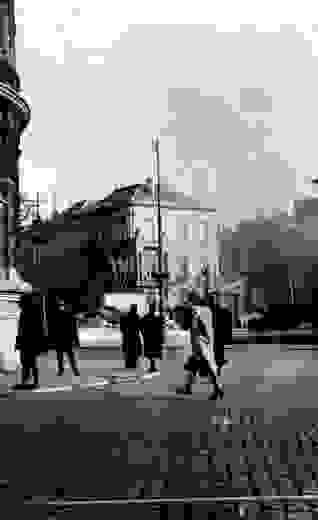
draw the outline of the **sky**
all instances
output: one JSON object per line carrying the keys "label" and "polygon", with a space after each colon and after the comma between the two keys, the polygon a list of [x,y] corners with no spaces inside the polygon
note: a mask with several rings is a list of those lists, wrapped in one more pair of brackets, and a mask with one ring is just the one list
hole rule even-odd
{"label": "sky", "polygon": [[214,2],[142,1],[59,0],[48,2],[15,0],[17,32],[16,40],[17,70],[21,77],[23,90],[32,107],[32,120],[22,139],[23,154],[21,160],[22,189],[32,195],[39,190],[45,200],[45,193],[55,191],[58,209],[82,199],[102,199],[117,186],[141,182],[153,172],[152,136],[160,136],[161,175],[176,189],[201,200],[207,207],[216,207],[218,222],[231,226],[243,218],[251,218],[260,213],[269,214],[289,207],[291,199],[312,193],[311,178],[318,174],[317,140],[318,102],[318,6],[307,1],[289,3],[287,13],[281,0],[263,2],[231,1]]}

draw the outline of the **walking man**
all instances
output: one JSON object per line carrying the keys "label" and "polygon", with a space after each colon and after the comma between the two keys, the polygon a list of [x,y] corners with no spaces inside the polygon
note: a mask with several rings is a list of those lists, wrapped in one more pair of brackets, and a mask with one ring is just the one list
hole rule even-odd
{"label": "walking man", "polygon": [[74,376],[81,376],[77,365],[77,361],[75,356],[74,349],[79,347],[79,341],[77,323],[76,317],[73,311],[72,305],[61,300],[58,301],[59,307],[59,311],[57,315],[58,320],[55,324],[59,331],[59,336],[56,342],[56,348],[58,368],[57,375],[62,376],[64,372],[64,353],[67,357]]}
{"label": "walking man", "polygon": [[186,362],[184,366],[186,373],[185,386],[177,389],[177,393],[188,394],[192,394],[192,387],[198,374],[202,377],[208,377],[210,382],[213,386],[213,390],[209,398],[214,400],[219,397],[222,398],[224,394],[223,389],[218,385],[216,375],[214,371],[212,355],[212,344],[213,340],[208,333],[208,328],[204,323],[200,316],[200,307],[191,305],[189,301],[187,307],[191,309],[191,319],[190,330],[192,353]]}
{"label": "walking man", "polygon": [[209,300],[209,306],[211,310],[213,317],[214,338],[213,345],[215,363],[217,367],[217,375],[220,376],[222,369],[228,362],[225,358],[225,344],[231,344],[232,340],[232,316],[230,311],[226,307],[221,305],[218,301],[213,301],[212,295]]}
{"label": "walking man", "polygon": [[150,362],[149,373],[153,373],[157,371],[155,360],[162,358],[162,349],[164,337],[164,331],[162,318],[158,315],[156,315],[156,306],[155,302],[152,302],[149,307],[149,311],[141,320],[140,325],[144,340],[144,356],[148,358]]}

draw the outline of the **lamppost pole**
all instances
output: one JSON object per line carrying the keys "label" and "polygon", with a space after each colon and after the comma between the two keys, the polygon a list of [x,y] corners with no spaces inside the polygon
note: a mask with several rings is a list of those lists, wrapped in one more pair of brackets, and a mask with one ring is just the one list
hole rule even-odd
{"label": "lamppost pole", "polygon": [[159,313],[162,320],[163,318],[163,280],[162,257],[162,222],[161,211],[160,188],[160,170],[159,137],[153,137],[153,149],[155,161],[155,199],[157,208],[157,212],[158,246],[157,250],[158,260],[158,275],[159,297]]}

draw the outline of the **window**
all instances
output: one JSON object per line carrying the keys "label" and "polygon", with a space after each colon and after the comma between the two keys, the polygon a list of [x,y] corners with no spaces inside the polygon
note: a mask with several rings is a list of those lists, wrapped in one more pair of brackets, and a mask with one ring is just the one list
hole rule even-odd
{"label": "window", "polygon": [[163,262],[164,270],[167,274],[168,272],[168,266],[169,268],[168,261],[168,253],[169,252],[165,251],[163,257]]}
{"label": "window", "polygon": [[200,241],[203,242],[207,243],[208,241],[208,221],[201,221],[200,224]]}
{"label": "window", "polygon": [[179,273],[177,274],[183,278],[187,279],[189,275],[189,261],[188,257],[184,256],[178,258],[178,269]]}
{"label": "window", "polygon": [[189,239],[189,223],[187,222],[186,221],[183,225],[183,237],[184,241],[188,241]]}
{"label": "window", "polygon": [[144,219],[142,234],[143,234],[145,241],[153,242],[154,240],[154,228],[153,219],[151,218],[146,218],[148,219]]}

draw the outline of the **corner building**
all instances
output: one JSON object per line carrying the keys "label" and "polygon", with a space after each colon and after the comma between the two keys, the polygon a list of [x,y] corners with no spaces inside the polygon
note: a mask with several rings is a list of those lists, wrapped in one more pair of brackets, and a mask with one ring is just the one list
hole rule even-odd
{"label": "corner building", "polygon": [[19,176],[18,161],[21,153],[20,144],[20,137],[30,121],[31,114],[29,105],[21,94],[21,88],[20,79],[16,71],[15,62],[15,38],[16,30],[13,0],[0,0],[0,159],[1,163],[0,174],[0,281],[9,279],[10,268],[15,264],[16,230],[17,213],[19,208]]}

